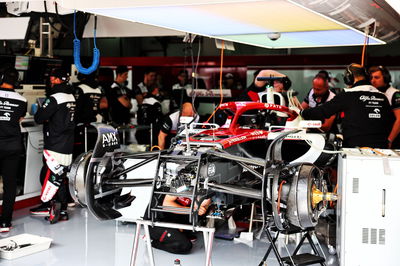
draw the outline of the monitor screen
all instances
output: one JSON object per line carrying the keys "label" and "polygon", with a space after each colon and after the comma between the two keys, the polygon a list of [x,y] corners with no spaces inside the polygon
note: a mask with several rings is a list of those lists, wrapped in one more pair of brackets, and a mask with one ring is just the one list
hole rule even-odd
{"label": "monitor screen", "polygon": [[44,97],[41,97],[37,98],[37,103],[39,107],[42,107],[44,102],[46,98]]}
{"label": "monitor screen", "polygon": [[16,56],[15,61],[15,69],[18,70],[28,70],[29,66],[29,56]]}

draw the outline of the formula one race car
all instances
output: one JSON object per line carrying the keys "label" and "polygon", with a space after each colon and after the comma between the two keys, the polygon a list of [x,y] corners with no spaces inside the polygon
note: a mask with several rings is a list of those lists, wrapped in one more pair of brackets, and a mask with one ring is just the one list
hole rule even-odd
{"label": "formula one race car", "polygon": [[[269,212],[273,223],[280,231],[292,225],[301,228],[308,228],[316,225],[319,215],[326,208],[327,200],[335,197],[328,192],[322,168],[332,162],[335,157],[334,153],[325,153],[324,150],[334,150],[338,147],[336,140],[319,133],[308,133],[298,127],[300,118],[296,112],[284,106],[273,104],[249,102],[229,102],[221,105],[220,109],[224,111],[228,117],[225,125],[189,123],[182,125],[183,130],[178,134],[170,148],[166,150],[137,153],[118,152],[120,146],[118,132],[112,127],[102,124],[95,125],[98,131],[97,143],[93,151],[83,154],[76,159],[69,174],[71,192],[76,201],[87,207],[100,220],[117,218],[122,215],[113,206],[123,187],[152,186],[152,193],[146,217],[153,221],[157,220],[157,214],[161,212],[177,212],[176,208],[170,210],[157,200],[159,195],[172,195],[191,199],[190,208],[182,208],[179,213],[188,214],[190,223],[197,226],[198,220],[196,206],[216,192],[260,201],[265,223]],[[129,175],[137,169],[148,167],[153,176],[144,178]],[[134,163],[127,164],[131,159]],[[310,120],[309,125],[315,123]]]}
{"label": "formula one race car", "polygon": [[[264,264],[272,248],[281,266],[285,264],[285,258],[281,257],[275,245],[277,235],[273,239],[271,233],[272,227],[275,232],[303,232],[303,238],[293,255],[288,257],[292,264],[297,259],[301,262],[324,262],[322,257],[309,254],[296,254],[306,237],[315,254],[319,254],[314,245],[309,233],[315,226],[321,213],[325,211],[328,201],[336,200],[336,195],[328,192],[323,168],[334,161],[339,144],[335,138],[318,133],[308,133],[298,125],[304,124],[308,127],[321,126],[319,121],[302,121],[297,112],[281,105],[251,102],[229,102],[219,106],[226,113],[227,119],[224,125],[220,127],[215,124],[197,124],[182,119],[181,131],[167,150],[132,153],[118,151],[120,145],[118,133],[114,128],[103,124],[94,124],[98,132],[98,139],[93,152],[84,153],[75,160],[69,173],[70,190],[74,199],[82,205],[87,207],[99,220],[115,219],[121,216],[117,206],[119,201],[131,201],[136,195],[120,196],[123,188],[151,187],[151,196],[144,200],[146,206],[142,218],[153,222],[158,221],[160,213],[175,213],[186,214],[193,228],[199,225],[198,208],[203,200],[218,195],[229,195],[230,201],[224,200],[225,204],[242,205],[243,201],[256,202],[260,205],[263,225],[261,232],[265,231],[271,245],[260,265]],[[182,208],[163,206],[162,199],[164,195],[172,195],[185,200],[189,205]],[[221,215],[215,212],[211,215]]]}

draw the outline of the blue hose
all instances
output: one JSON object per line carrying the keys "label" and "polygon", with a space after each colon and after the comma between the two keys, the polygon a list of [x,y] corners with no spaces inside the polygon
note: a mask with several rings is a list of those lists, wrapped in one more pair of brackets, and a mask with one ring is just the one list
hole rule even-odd
{"label": "blue hose", "polygon": [[77,37],[76,32],[76,10],[74,13],[74,29],[73,27],[74,35],[75,37],[73,41],[74,47],[74,51],[73,55],[74,57],[74,63],[78,71],[78,72],[83,74],[88,75],[92,73],[97,70],[99,64],[100,58],[100,51],[96,46],[96,29],[97,19],[95,16],[94,29],[94,41],[93,56],[93,60],[91,66],[87,68],[83,67],[80,61],[80,41]]}

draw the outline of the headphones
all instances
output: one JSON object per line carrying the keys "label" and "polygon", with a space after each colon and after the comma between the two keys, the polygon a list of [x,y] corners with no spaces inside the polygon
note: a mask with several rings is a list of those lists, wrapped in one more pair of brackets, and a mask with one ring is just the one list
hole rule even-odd
{"label": "headphones", "polygon": [[286,76],[282,78],[281,81],[283,84],[285,90],[289,90],[290,86],[291,88],[292,83],[290,79]]}
{"label": "headphones", "polygon": [[391,83],[392,79],[391,81],[391,76],[389,70],[387,68],[380,65],[381,66],[377,66],[378,70],[382,71],[381,72],[385,83],[387,84]]}
{"label": "headphones", "polygon": [[[354,81],[355,80],[353,71],[351,70],[351,66],[352,68],[354,64],[353,63],[349,65],[346,68],[343,79],[345,84],[349,86],[352,85],[353,85]],[[357,69],[362,69],[362,76],[363,74],[365,78],[368,79],[369,76],[367,72],[364,67],[359,68],[358,66]]]}

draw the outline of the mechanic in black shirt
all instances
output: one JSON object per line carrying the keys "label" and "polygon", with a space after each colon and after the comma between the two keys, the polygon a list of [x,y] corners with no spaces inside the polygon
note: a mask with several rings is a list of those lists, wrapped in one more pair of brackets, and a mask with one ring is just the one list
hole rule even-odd
{"label": "mechanic in black shirt", "polygon": [[137,100],[139,106],[141,105],[144,99],[149,92],[150,89],[154,87],[159,87],[159,85],[157,85],[157,79],[156,81],[157,74],[155,70],[150,68],[149,68],[145,70],[143,78],[143,81],[138,84],[134,90],[136,100]]}
{"label": "mechanic in black shirt", "polygon": [[[153,126],[153,133],[152,137],[153,141],[153,145],[157,145],[157,138],[159,130],[159,124],[161,121],[163,115],[160,100],[159,90],[156,86],[148,89],[148,92],[143,101],[141,106],[139,106],[137,116],[139,125]],[[147,129],[143,129],[136,132],[136,138],[139,144],[150,144],[149,132]]]}
{"label": "mechanic in black shirt", "polygon": [[59,220],[68,220],[67,207],[67,186],[68,182],[66,177],[67,167],[71,164],[73,151],[75,122],[74,117],[76,104],[73,94],[73,88],[68,84],[69,76],[63,69],[53,69],[50,75],[51,88],[48,88],[47,97],[42,106],[38,110],[35,115],[35,121],[39,124],[43,124],[44,146],[43,153],[45,161],[40,174],[40,178],[42,185],[42,190],[41,199],[44,204],[31,210],[31,214],[38,215],[46,215],[46,203],[51,201],[48,220],[52,223],[56,223]]}
{"label": "mechanic in black shirt", "polygon": [[[81,82],[75,89],[76,108],[75,117],[76,128],[75,129],[75,136],[74,157],[85,151],[85,144],[88,149],[93,149],[96,139],[97,133],[91,133],[86,130],[90,125],[91,122],[103,122],[102,112],[108,108],[108,102],[96,79],[96,72],[94,72],[88,75],[80,73],[78,74],[78,78]],[[86,139],[88,143],[85,143],[85,131],[88,135]]]}
{"label": "mechanic in black shirt", "polygon": [[380,92],[369,83],[368,76],[365,70],[361,65],[353,63],[346,68],[344,79],[345,83],[350,86],[331,100],[320,106],[303,110],[301,113],[304,119],[315,119],[322,120],[330,117],[334,114],[341,112],[344,114],[343,123],[343,147],[361,147],[366,146],[376,148],[387,148],[388,144],[387,140],[393,121],[393,116],[391,112],[390,106],[384,94]]}
{"label": "mechanic in black shirt", "polygon": [[75,91],[76,107],[76,111],[75,120],[76,124],[82,123],[84,124],[88,124],[92,122],[103,122],[100,114],[102,109],[108,109],[108,102],[96,79],[96,72],[94,72],[88,75],[79,73],[78,78],[81,82],[77,87]]}
{"label": "mechanic in black shirt", "polygon": [[[193,117],[195,116],[195,112],[194,112],[192,103],[188,102],[184,102],[182,106],[181,111],[177,111],[164,118],[164,121],[162,122],[160,130],[158,136],[158,145],[161,150],[167,147],[169,147],[171,137],[176,135],[180,122],[180,117],[182,116]],[[193,122],[196,123],[198,122],[199,118],[200,117],[196,116]]]}
{"label": "mechanic in black shirt", "polygon": [[20,126],[19,123],[25,115],[27,110],[27,100],[18,93],[14,91],[14,87],[18,85],[18,71],[14,68],[6,68],[0,75],[0,173],[3,178],[3,195],[2,214],[0,222],[0,232],[7,232],[10,230],[14,203],[15,203],[17,182],[17,175],[20,161],[20,157],[24,150],[22,143]]}
{"label": "mechanic in black shirt", "polygon": [[118,66],[116,70],[116,77],[114,82],[111,86],[109,94],[109,104],[111,117],[111,121],[118,125],[129,124],[131,116],[130,111],[132,107],[131,98],[132,100],[133,95],[132,91],[126,87],[125,83],[128,77],[128,68],[125,66]]}
{"label": "mechanic in black shirt", "polygon": [[382,66],[372,66],[369,70],[372,85],[385,94],[391,106],[393,113],[395,117],[395,121],[393,124],[392,129],[388,137],[389,144],[388,148],[399,149],[400,147],[400,139],[399,135],[400,131],[400,90],[395,88],[390,85],[391,81],[391,77],[390,73],[388,69]]}

